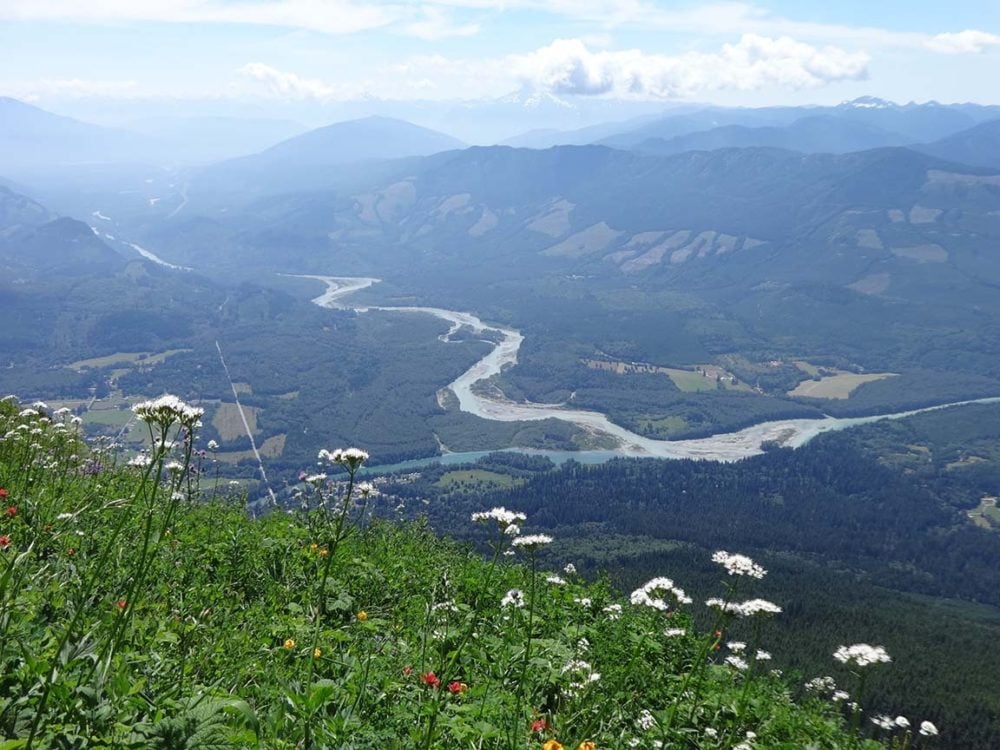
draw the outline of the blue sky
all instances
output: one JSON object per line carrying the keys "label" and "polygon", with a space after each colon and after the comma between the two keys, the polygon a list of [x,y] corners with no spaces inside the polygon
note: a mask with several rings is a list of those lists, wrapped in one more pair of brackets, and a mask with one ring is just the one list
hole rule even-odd
{"label": "blue sky", "polygon": [[90,0],[3,0],[0,4],[0,95],[16,96],[60,111],[119,111],[130,103],[136,111],[164,101],[180,111],[210,102],[219,111],[266,103],[268,112],[298,117],[309,108],[372,100],[462,100],[499,97],[515,91],[567,101],[622,100],[633,104],[690,101],[746,105],[830,103],[867,94],[898,100],[1000,102],[1000,1],[958,0],[947,2],[849,0],[693,3],[644,0]]}

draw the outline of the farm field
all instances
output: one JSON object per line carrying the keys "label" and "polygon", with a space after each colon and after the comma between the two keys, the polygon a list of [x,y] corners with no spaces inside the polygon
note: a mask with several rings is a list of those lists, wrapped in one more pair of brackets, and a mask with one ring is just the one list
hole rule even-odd
{"label": "farm field", "polygon": [[848,399],[853,391],[863,384],[877,381],[896,376],[895,373],[874,373],[860,374],[844,372],[839,372],[836,374],[823,377],[819,380],[805,380],[786,393],[790,396],[797,397],[834,399]]}
{"label": "farm field", "polygon": [[[240,408],[234,403],[222,402],[218,405],[212,418],[212,424],[219,434],[222,441],[226,442],[243,437],[246,433],[243,421],[240,415]],[[251,433],[255,435],[259,432],[257,424],[258,407],[243,405],[242,409]]]}

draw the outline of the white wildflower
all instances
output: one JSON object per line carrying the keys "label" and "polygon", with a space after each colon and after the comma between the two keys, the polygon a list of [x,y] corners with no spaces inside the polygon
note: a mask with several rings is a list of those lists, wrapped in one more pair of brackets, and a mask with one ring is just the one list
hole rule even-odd
{"label": "white wildflower", "polygon": [[663,631],[663,635],[669,638],[678,637],[682,636],[686,634],[686,629],[682,628],[668,628]]}
{"label": "white wildflower", "polygon": [[895,722],[896,726],[905,729],[909,728],[910,724],[909,720],[905,717],[900,715],[896,717]]}
{"label": "white wildflower", "polygon": [[848,692],[841,690],[835,690],[832,695],[831,698],[833,702],[840,702],[849,700],[850,696]]}
{"label": "white wildflower", "polygon": [[512,546],[532,550],[538,549],[542,546],[552,543],[553,537],[543,534],[535,534],[523,536],[516,538],[512,542]]}
{"label": "white wildflower", "polygon": [[675,586],[671,579],[664,577],[656,577],[649,581],[630,595],[630,602],[637,606],[647,606],[660,611],[666,611],[670,609],[670,604],[665,600],[665,595],[672,596],[678,604],[687,604],[692,601],[681,588]]}
{"label": "white wildflower", "polygon": [[643,731],[648,731],[655,727],[657,723],[655,718],[650,711],[644,709],[641,712],[636,722]]}
{"label": "white wildflower", "polygon": [[149,466],[151,462],[151,458],[145,454],[139,454],[129,460],[127,465],[131,467],[140,467],[140,468]]}
{"label": "white wildflower", "polygon": [[712,561],[722,565],[726,570],[729,575],[748,576],[754,578],[761,579],[765,576],[767,571],[757,564],[749,557],[739,554],[734,554],[721,550],[714,553],[712,557]]}
{"label": "white wildflower", "polygon": [[514,588],[508,591],[501,601],[501,606],[505,608],[507,607],[522,608],[525,606],[524,594],[522,590]]}
{"label": "white wildflower", "polygon": [[213,451],[213,452],[218,450],[219,446],[218,442],[213,439],[208,442],[207,446],[208,450]]}
{"label": "white wildflower", "polygon": [[740,614],[742,611],[739,604],[731,602],[727,602],[720,598],[714,597],[706,600],[705,604],[710,608],[717,609],[732,614]]}
{"label": "white wildflower", "polygon": [[63,521],[71,519],[75,516],[73,513],[65,512],[66,513],[61,513],[57,515],[57,520]]}
{"label": "white wildflower", "polygon": [[612,604],[603,608],[603,612],[608,614],[608,620],[616,620],[620,618],[622,613],[622,605],[618,604]]}
{"label": "white wildflower", "polygon": [[741,617],[750,617],[758,615],[767,615],[778,614],[782,612],[781,607],[767,600],[761,599],[753,599],[737,604],[735,612]]}
{"label": "white wildflower", "polygon": [[879,714],[874,716],[870,719],[875,725],[885,730],[892,731],[895,727],[895,722],[890,716]]}
{"label": "white wildflower", "polygon": [[369,482],[362,482],[357,485],[357,489],[360,495],[363,497],[377,496],[379,494],[374,485]]}
{"label": "white wildflower", "polygon": [[936,726],[931,721],[922,721],[920,725],[919,732],[922,736],[937,736],[939,732]]}
{"label": "white wildflower", "polygon": [[555,585],[566,585],[566,581],[558,575],[554,574],[549,574],[545,580],[549,583]]}
{"label": "white wildflower", "polygon": [[577,570],[573,563],[569,563],[564,566],[563,572],[568,575],[572,575],[576,574]]}
{"label": "white wildflower", "polygon": [[520,527],[516,524],[510,524],[504,529],[503,533],[508,536],[515,536],[519,535],[520,531]]}
{"label": "white wildflower", "polygon": [[471,515],[472,522],[482,522],[495,521],[500,527],[504,529],[517,523],[522,523],[527,520],[526,514],[519,512],[507,510],[504,506],[499,506],[487,511],[476,512]]}
{"label": "white wildflower", "polygon": [[578,597],[574,597],[574,602],[584,608],[589,609],[592,605],[592,599],[584,597],[582,598]]}
{"label": "white wildflower", "polygon": [[828,676],[814,678],[805,683],[806,690],[813,692],[830,692],[836,690],[836,684],[833,678]]}
{"label": "white wildflower", "polygon": [[176,422],[190,429],[194,428],[196,424],[204,413],[203,409],[189,405],[177,397],[169,394],[165,394],[159,398],[138,403],[133,406],[132,410],[136,416],[150,424],[156,424],[165,429]]}
{"label": "white wildflower", "polygon": [[756,661],[770,661],[772,658],[772,654],[764,650],[760,650],[758,649],[756,653]]}
{"label": "white wildflower", "polygon": [[718,732],[715,728],[711,727],[706,727],[704,731],[705,735],[712,738],[716,738],[718,736]]}
{"label": "white wildflower", "polygon": [[323,483],[327,479],[327,475],[324,473],[319,473],[306,476],[303,481],[309,484],[318,485]]}
{"label": "white wildflower", "polygon": [[745,660],[738,656],[734,655],[726,656],[725,662],[739,671],[744,671],[748,669],[749,665]]}
{"label": "white wildflower", "polygon": [[734,653],[742,653],[746,649],[747,645],[745,642],[732,641],[727,643],[727,647]]}
{"label": "white wildflower", "polygon": [[167,463],[165,467],[168,472],[175,473],[181,473],[184,469],[184,465],[180,462],[175,460]]}
{"label": "white wildflower", "polygon": [[833,655],[836,660],[844,664],[852,663],[860,667],[867,666],[871,664],[891,662],[891,658],[882,646],[872,646],[868,644],[861,643],[848,646],[840,646]]}

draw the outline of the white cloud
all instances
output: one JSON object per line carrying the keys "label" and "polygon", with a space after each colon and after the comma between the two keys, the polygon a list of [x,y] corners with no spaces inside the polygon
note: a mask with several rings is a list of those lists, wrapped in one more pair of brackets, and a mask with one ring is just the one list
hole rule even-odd
{"label": "white cloud", "polygon": [[1000,45],[1000,35],[974,30],[965,30],[957,33],[942,33],[928,39],[925,44],[928,49],[936,52],[948,54],[961,54],[980,53],[989,48]]}
{"label": "white cloud", "polygon": [[479,23],[455,24],[451,14],[440,8],[427,5],[422,11],[421,17],[406,25],[403,30],[409,35],[432,41],[450,37],[460,37],[476,35],[480,30]]}
{"label": "white cloud", "polygon": [[311,30],[329,34],[346,34],[389,26],[412,13],[403,3],[358,2],[354,0],[278,0],[271,2],[261,0],[233,3],[220,0],[91,0],[87,3],[76,0],[4,0],[0,5],[0,18],[95,23],[115,23],[133,21],[176,23],[223,23],[257,25]]}
{"label": "white cloud", "polygon": [[347,98],[348,92],[320,80],[303,78],[293,73],[284,72],[262,63],[254,62],[245,65],[237,70],[237,74],[263,84],[269,96],[279,99],[297,100],[312,99],[325,100],[339,98]]}
{"label": "white cloud", "polygon": [[717,53],[690,52],[675,56],[648,54],[635,50],[591,52],[579,39],[562,39],[528,54],[510,58],[516,75],[527,87],[556,94],[589,95],[609,95],[625,98],[674,98],[723,89],[752,90],[770,86],[794,89],[813,88],[837,81],[866,79],[869,56],[862,52],[851,52],[832,46],[818,48],[787,37],[773,38],[745,33],[737,43],[724,45]]}

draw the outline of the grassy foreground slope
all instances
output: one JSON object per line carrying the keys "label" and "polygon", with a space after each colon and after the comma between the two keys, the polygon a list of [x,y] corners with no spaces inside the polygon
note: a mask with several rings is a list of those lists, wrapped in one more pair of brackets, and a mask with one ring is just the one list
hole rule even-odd
{"label": "grassy foreground slope", "polygon": [[[493,547],[492,560],[432,534],[425,527],[372,521],[366,513],[371,488],[352,479],[365,455],[353,449],[328,455],[341,480],[306,477],[298,500],[302,510],[249,519],[239,498],[199,489],[198,412],[168,396],[137,409],[150,426],[153,454],[124,463],[110,451],[84,447],[68,414],[0,401],[0,484],[5,508],[0,519],[0,748],[409,748],[413,747],[518,748],[877,748],[848,729],[862,717],[844,706],[864,695],[834,701],[829,683],[798,704],[754,644],[729,644],[734,604],[750,597],[761,572],[747,557],[720,558],[719,606],[713,627],[701,634],[692,627],[694,604],[669,580],[656,578],[625,602],[604,586],[584,583],[568,570],[557,575],[539,570],[537,554],[547,538],[514,533],[506,524],[523,520],[497,509],[486,515],[483,536]],[[866,673],[892,665],[837,666],[847,689],[862,692]],[[743,606],[743,625],[766,634],[767,618],[749,613],[767,606]],[[913,728],[892,730],[897,740],[931,743]]]}

